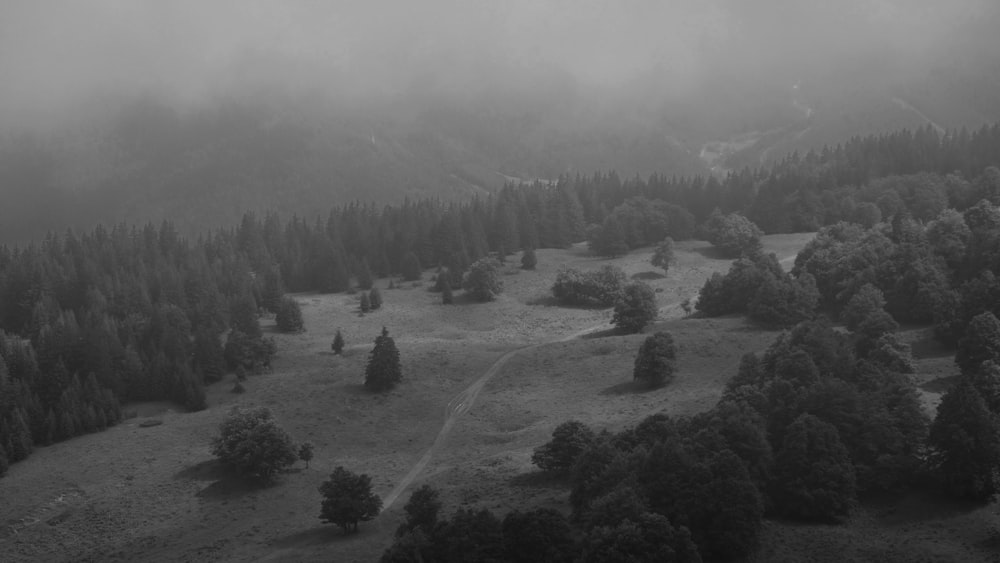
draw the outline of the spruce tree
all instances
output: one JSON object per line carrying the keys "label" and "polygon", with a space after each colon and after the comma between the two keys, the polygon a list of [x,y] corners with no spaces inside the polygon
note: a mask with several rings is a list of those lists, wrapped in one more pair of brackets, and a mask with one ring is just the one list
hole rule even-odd
{"label": "spruce tree", "polygon": [[345,344],[344,339],[340,330],[338,329],[332,342],[331,346],[331,350],[337,355],[341,354],[344,348]]}
{"label": "spruce tree", "polygon": [[525,249],[522,255],[521,261],[521,265],[522,269],[529,270],[535,270],[537,263],[537,258],[536,253],[534,248],[529,247]]}
{"label": "spruce tree", "polygon": [[305,330],[300,306],[296,300],[287,296],[283,296],[280,301],[276,315],[276,325],[279,331],[289,333],[297,333]]}
{"label": "spruce tree", "polygon": [[412,252],[408,252],[403,259],[400,267],[402,276],[405,281],[415,281],[421,279],[422,266],[416,254]]}
{"label": "spruce tree", "polygon": [[369,293],[369,300],[371,309],[374,310],[381,308],[382,302],[382,298],[379,289],[376,287],[372,287]]}
{"label": "spruce tree", "polygon": [[454,299],[450,281],[449,282],[446,278],[442,285],[442,301],[444,305],[453,304]]}
{"label": "spruce tree", "polygon": [[362,293],[360,299],[360,311],[363,313],[367,313],[371,311],[371,305],[370,298],[368,293]]}
{"label": "spruce tree", "polygon": [[367,389],[377,392],[387,391],[399,383],[402,378],[399,353],[393,338],[389,336],[388,330],[384,326],[381,335],[375,339],[375,345],[370,354],[368,363],[366,367],[364,384]]}
{"label": "spruce tree", "polygon": [[358,271],[356,275],[357,279],[358,287],[363,290],[368,290],[372,288],[374,283],[373,276],[368,264],[367,259],[363,259],[358,267]]}

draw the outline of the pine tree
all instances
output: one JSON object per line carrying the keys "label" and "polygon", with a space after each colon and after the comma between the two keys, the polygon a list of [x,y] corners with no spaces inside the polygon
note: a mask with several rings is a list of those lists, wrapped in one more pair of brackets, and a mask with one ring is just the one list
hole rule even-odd
{"label": "pine tree", "polygon": [[442,301],[444,305],[453,304],[454,299],[450,281],[449,282],[446,278],[442,285]]}
{"label": "pine tree", "polygon": [[357,279],[358,287],[363,290],[368,290],[372,288],[374,283],[373,276],[368,264],[367,259],[362,259],[360,264],[358,267],[358,271],[356,275]]}
{"label": "pine tree", "polygon": [[371,311],[371,305],[370,298],[368,293],[362,293],[360,297],[360,311],[363,313],[367,313]]}
{"label": "pine tree", "polygon": [[524,250],[521,260],[521,265],[522,269],[529,270],[535,270],[537,263],[537,258],[536,253],[534,248],[529,247]]}
{"label": "pine tree", "polygon": [[331,350],[337,355],[341,354],[344,348],[345,344],[344,339],[340,330],[338,329],[332,342],[331,346]]}
{"label": "pine tree", "polygon": [[400,382],[402,378],[399,353],[393,338],[389,336],[388,330],[383,326],[382,333],[375,341],[375,345],[370,354],[365,373],[365,387],[372,391],[379,392],[386,391],[392,388]]}
{"label": "pine tree", "polygon": [[305,330],[300,306],[296,300],[287,296],[283,296],[280,301],[279,307],[276,316],[276,325],[279,331],[289,333],[297,333]]}
{"label": "pine tree", "polygon": [[377,287],[372,287],[369,293],[369,300],[371,309],[374,310],[380,309],[382,304],[382,297],[380,292]]}
{"label": "pine tree", "polygon": [[404,257],[400,267],[403,278],[406,281],[415,281],[421,279],[422,267],[419,259],[416,254],[412,252],[408,252]]}

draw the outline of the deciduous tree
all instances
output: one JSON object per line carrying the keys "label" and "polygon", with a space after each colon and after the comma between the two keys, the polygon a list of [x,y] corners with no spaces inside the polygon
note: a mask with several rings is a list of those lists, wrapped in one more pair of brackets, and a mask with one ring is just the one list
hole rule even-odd
{"label": "deciduous tree", "polygon": [[346,533],[357,533],[358,522],[371,520],[378,515],[382,507],[382,499],[372,492],[371,478],[366,474],[355,474],[339,465],[331,474],[329,479],[320,485],[319,490],[323,497],[321,508],[320,519],[325,523],[332,523],[338,526]]}
{"label": "deciduous tree", "polygon": [[644,340],[635,359],[633,373],[634,380],[640,382],[649,387],[657,387],[668,383],[672,380],[675,369],[676,350],[672,336],[667,332],[657,332]]}
{"label": "deciduous tree", "polygon": [[612,323],[625,333],[637,333],[658,317],[658,310],[655,293],[649,285],[642,282],[636,282],[625,286],[622,296],[615,305]]}
{"label": "deciduous tree", "polygon": [[266,481],[271,481],[281,471],[295,462],[297,456],[291,437],[279,427],[270,410],[265,407],[245,409],[234,407],[220,425],[219,435],[212,440],[212,452],[225,464],[233,468],[239,473],[254,475]]}

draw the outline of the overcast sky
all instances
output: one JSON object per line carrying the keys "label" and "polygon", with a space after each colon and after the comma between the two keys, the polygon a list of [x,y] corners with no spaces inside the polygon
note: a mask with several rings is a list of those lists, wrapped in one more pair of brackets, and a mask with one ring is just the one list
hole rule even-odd
{"label": "overcast sky", "polygon": [[487,76],[521,76],[533,73],[562,74],[586,91],[605,92],[625,90],[653,76],[666,95],[682,94],[721,72],[787,65],[818,64],[860,56],[873,47],[916,59],[949,38],[996,0],[395,0],[318,1],[260,0],[3,0],[0,13],[0,123],[53,119],[80,100],[146,92],[180,104],[200,103],[233,92],[283,85],[291,89],[316,89],[344,99],[382,98],[405,95],[415,88],[444,91],[470,89]]}

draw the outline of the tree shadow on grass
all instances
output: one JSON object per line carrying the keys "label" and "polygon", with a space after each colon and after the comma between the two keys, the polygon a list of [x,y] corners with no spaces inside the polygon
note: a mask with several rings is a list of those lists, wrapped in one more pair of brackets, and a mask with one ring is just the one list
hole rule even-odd
{"label": "tree shadow on grass", "polygon": [[711,245],[706,245],[692,249],[707,259],[718,260],[732,260],[735,258],[716,247]]}
{"label": "tree shadow on grass", "polygon": [[919,385],[919,388],[924,391],[939,394],[943,394],[953,387],[957,382],[960,375],[953,375],[951,376],[941,377],[931,380]]}
{"label": "tree shadow on grass", "polygon": [[667,276],[655,271],[646,271],[644,272],[639,272],[632,275],[630,279],[637,280],[652,280],[663,279]]}
{"label": "tree shadow on grass", "polygon": [[932,490],[927,490],[893,495],[887,495],[882,498],[875,498],[864,501],[865,506],[881,522],[891,525],[900,525],[936,521],[963,515],[989,506],[989,502],[978,501],[965,499],[957,499],[943,492]]}
{"label": "tree shadow on grass", "polygon": [[517,474],[509,479],[510,485],[523,488],[537,488],[552,489],[569,488],[568,475],[560,475],[538,470]]}
{"label": "tree shadow on grass", "polygon": [[319,525],[312,528],[287,535],[270,542],[270,546],[283,549],[313,546],[329,543],[350,541],[364,536],[363,529],[364,523],[360,523],[359,528],[359,533],[344,534],[340,528],[331,524]]}
{"label": "tree shadow on grass", "polygon": [[589,332],[579,336],[580,339],[596,339],[614,336],[621,336],[625,334],[617,328],[613,327],[607,329]]}
{"label": "tree shadow on grass", "polygon": [[928,330],[923,327],[921,327],[918,337],[911,342],[911,352],[915,360],[916,359],[937,358],[953,356],[956,351],[944,345],[935,338],[932,330]]}
{"label": "tree shadow on grass", "polygon": [[567,304],[560,302],[557,298],[550,294],[541,294],[537,296],[526,300],[524,304],[535,306],[557,307],[566,309],[577,310],[596,310],[609,309],[613,306],[596,303],[582,304]]}
{"label": "tree shadow on grass", "polygon": [[268,487],[272,483],[253,476],[237,475],[219,461],[214,459],[204,461],[181,470],[174,475],[174,479],[211,482],[196,493],[197,497],[214,501],[227,500],[239,497],[250,492]]}
{"label": "tree shadow on grass", "polygon": [[655,390],[655,388],[635,380],[632,380],[619,383],[608,387],[601,391],[601,395],[612,395],[614,396],[630,394],[643,394]]}

